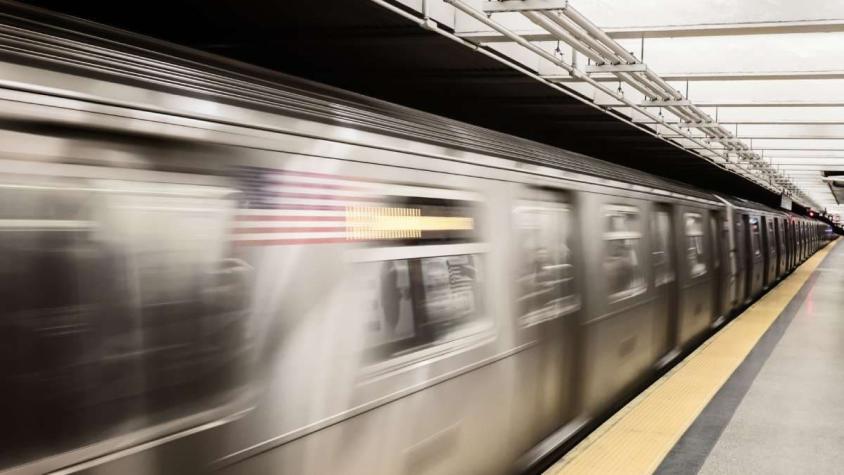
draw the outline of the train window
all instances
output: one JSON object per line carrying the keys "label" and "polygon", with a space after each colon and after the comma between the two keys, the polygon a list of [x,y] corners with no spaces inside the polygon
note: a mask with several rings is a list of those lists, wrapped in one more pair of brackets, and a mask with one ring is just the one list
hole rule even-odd
{"label": "train window", "polygon": [[15,178],[15,185],[0,186],[0,245],[0,296],[5,306],[0,318],[1,403],[9,415],[1,439],[6,450],[0,466],[88,445],[110,437],[194,416],[227,403],[246,378],[249,342],[246,329],[247,291],[244,273],[247,267],[229,254],[228,231],[236,205],[229,190],[209,186],[111,181],[61,183]]}
{"label": "train window", "polygon": [[659,286],[674,281],[672,250],[670,245],[671,241],[671,221],[670,212],[663,210],[658,210],[652,214],[651,227],[651,232],[654,241],[652,254],[653,258],[655,286]]}
{"label": "train window", "polygon": [[605,207],[605,251],[603,267],[607,278],[610,301],[616,301],[638,295],[646,290],[646,283],[643,276],[639,256],[639,249],[641,238],[639,211],[635,206],[613,205]]}
{"label": "train window", "polygon": [[687,243],[687,255],[690,277],[693,278],[706,274],[707,270],[707,265],[705,260],[704,247],[703,219],[701,214],[695,213],[684,213],[686,241]]}
{"label": "train window", "polygon": [[573,276],[569,246],[570,212],[568,205],[554,201],[520,200],[514,208],[514,219],[519,249],[519,267],[517,277],[517,308],[520,324],[527,326],[559,317],[576,309],[578,304],[573,286]]}
{"label": "train window", "polygon": [[[463,255],[439,256],[383,261],[369,264],[370,278],[364,283],[372,297],[366,304],[368,317],[366,325],[367,339],[366,359],[373,363],[396,357],[475,334],[489,325],[482,317],[483,313],[481,293],[482,269],[480,255]],[[359,275],[367,275],[365,270]]]}
{"label": "train window", "polygon": [[[413,195],[392,195],[384,198],[389,208],[356,208],[347,215],[347,225],[354,240],[368,241],[373,245],[351,251],[348,255],[356,263],[354,280],[360,305],[364,363],[370,365],[366,372],[380,372],[466,343],[491,328],[493,322],[484,315],[482,294],[483,284],[483,253],[487,251],[485,245],[477,242],[477,215],[481,205],[474,194],[457,190],[402,186],[400,191]],[[384,240],[400,241],[384,248]]]}

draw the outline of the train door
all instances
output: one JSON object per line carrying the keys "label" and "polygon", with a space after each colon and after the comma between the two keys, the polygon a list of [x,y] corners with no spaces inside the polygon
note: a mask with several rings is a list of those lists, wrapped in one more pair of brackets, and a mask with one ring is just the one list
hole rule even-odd
{"label": "train door", "polygon": [[656,317],[659,321],[655,328],[654,340],[658,346],[662,341],[664,346],[658,352],[668,357],[660,360],[660,365],[669,361],[677,352],[670,351],[676,348],[677,304],[677,290],[675,270],[675,243],[673,211],[672,206],[665,204],[655,204],[651,217],[651,250],[654,286],[656,301]]}
{"label": "train door", "polygon": [[800,242],[800,258],[801,262],[806,259],[807,255],[806,235],[804,222],[799,222]]}
{"label": "train door", "polygon": [[732,244],[733,248],[732,250],[731,261],[734,265],[735,269],[735,278],[734,282],[735,286],[735,301],[734,306],[737,307],[743,304],[747,298],[747,277],[748,271],[746,259],[748,245],[746,236],[747,230],[747,221],[743,215],[733,211],[733,216],[734,236]]}
{"label": "train door", "polygon": [[744,225],[743,246],[743,262],[745,271],[744,274],[744,301],[746,302],[750,300],[754,294],[753,288],[754,274],[754,268],[753,264],[754,256],[754,249],[752,235],[752,228],[753,224],[751,218],[748,214],[742,214],[742,221]]}
{"label": "train door", "polygon": [[751,298],[758,294],[763,289],[765,268],[764,251],[762,240],[762,229],[760,221],[760,216],[749,216],[749,222],[748,233],[750,241],[749,257],[750,282],[748,296]]}
{"label": "train door", "polygon": [[796,263],[796,240],[793,220],[789,217],[786,221],[786,234],[787,240],[788,262],[788,269],[791,270],[795,267]]}
{"label": "train door", "polygon": [[810,223],[809,226],[810,235],[811,239],[811,251],[812,253],[817,249],[816,244],[816,235],[814,225],[814,223]]}
{"label": "train door", "polygon": [[648,264],[650,249],[648,245],[650,201],[613,195],[584,194],[582,198],[584,214],[593,218],[583,221],[583,235],[591,238],[584,241],[585,261],[590,268],[585,286],[590,291],[585,294],[586,302],[581,331],[583,348],[583,377],[581,381],[581,404],[587,415],[603,409],[623,392],[630,389],[652,370],[662,356],[665,345],[664,341],[655,341],[653,336],[663,330],[656,328],[665,321],[659,319],[651,281],[652,267]]}
{"label": "train door", "polygon": [[520,440],[535,440],[543,437],[566,422],[574,413],[575,336],[580,302],[574,270],[579,267],[577,248],[576,215],[571,193],[549,188],[522,187],[514,198],[512,209],[513,250],[512,287],[515,294],[513,300],[520,344],[533,343],[519,358],[519,404],[524,404],[519,417],[531,421],[520,435]]}
{"label": "train door", "polygon": [[683,259],[678,267],[680,271],[679,282],[680,294],[679,298],[678,341],[681,345],[687,344],[697,337],[713,323],[713,305],[712,301],[714,278],[714,272],[709,255],[711,246],[711,239],[705,217],[707,211],[695,208],[683,208],[681,225],[683,254]]}
{"label": "train door", "polygon": [[776,279],[776,265],[778,258],[778,252],[776,241],[773,218],[770,216],[763,216],[764,242],[765,246],[764,251],[765,262],[764,271],[764,286],[770,287]]}
{"label": "train door", "polygon": [[711,260],[713,268],[713,312],[717,324],[721,322],[725,314],[722,303],[722,287],[726,284],[726,280],[722,270],[722,261],[721,248],[724,246],[720,239],[718,220],[718,211],[710,211],[709,218],[709,240],[711,243]]}
{"label": "train door", "polygon": [[807,254],[806,251],[806,244],[805,227],[803,222],[799,220],[798,225],[799,233],[800,261],[805,260]]}
{"label": "train door", "polygon": [[806,234],[807,238],[806,240],[807,244],[807,258],[811,255],[814,249],[813,246],[813,240],[811,231],[811,227],[810,223],[807,222],[805,225]]}
{"label": "train door", "polygon": [[796,255],[797,259],[798,266],[800,262],[802,262],[804,254],[803,253],[803,247],[802,224],[799,220],[795,224],[796,247],[797,249]]}
{"label": "train door", "polygon": [[734,214],[729,207],[722,217],[720,233],[721,233],[722,264],[723,270],[724,282],[722,286],[722,301],[725,313],[727,313],[738,305],[738,279],[739,267],[737,257],[737,239],[735,233],[731,231],[731,227],[735,231],[734,218]]}
{"label": "train door", "polygon": [[777,262],[779,262],[780,256],[780,250],[777,244],[777,231],[773,216],[768,216],[768,250],[771,261],[768,264],[768,286],[777,281]]}
{"label": "train door", "polygon": [[784,275],[786,271],[786,244],[784,232],[785,228],[783,218],[782,216],[775,218],[775,227],[778,253],[777,268],[777,276],[780,277]]}
{"label": "train door", "polygon": [[773,257],[770,252],[770,246],[771,236],[769,230],[769,217],[763,215],[759,217],[762,234],[762,255],[763,261],[762,284],[763,287],[767,286],[770,282],[769,273],[770,263]]}

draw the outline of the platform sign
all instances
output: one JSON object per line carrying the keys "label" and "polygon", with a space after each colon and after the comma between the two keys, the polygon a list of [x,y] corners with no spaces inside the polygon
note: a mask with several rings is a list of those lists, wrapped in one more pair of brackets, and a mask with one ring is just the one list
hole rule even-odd
{"label": "platform sign", "polygon": [[792,202],[791,198],[783,194],[782,196],[781,194],[781,208],[788,210],[792,210]]}

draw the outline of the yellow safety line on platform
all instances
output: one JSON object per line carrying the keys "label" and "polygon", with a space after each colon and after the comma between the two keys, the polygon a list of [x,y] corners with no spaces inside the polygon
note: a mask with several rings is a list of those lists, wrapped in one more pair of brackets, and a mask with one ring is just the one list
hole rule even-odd
{"label": "yellow safety line on platform", "polygon": [[700,347],[613,416],[547,471],[545,475],[594,474],[649,474],[654,472],[667,454],[748,354],[765,332],[797,293],[818,265],[837,242],[833,242],[807,260],[787,278],[704,343]]}

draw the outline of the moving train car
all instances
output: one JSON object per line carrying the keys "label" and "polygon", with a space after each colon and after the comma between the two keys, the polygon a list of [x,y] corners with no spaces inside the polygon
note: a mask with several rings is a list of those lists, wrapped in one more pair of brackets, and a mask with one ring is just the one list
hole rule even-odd
{"label": "moving train car", "polygon": [[725,197],[570,152],[160,43],[144,50],[145,39],[124,35],[121,43],[72,32],[99,27],[71,22],[63,30],[8,16],[0,19],[0,117],[0,292],[4,305],[0,311],[0,401],[7,417],[0,434],[0,473],[184,473],[212,470],[222,473],[496,473],[530,465],[620,404],[743,307],[805,260],[826,241],[820,222],[731,197]]}

